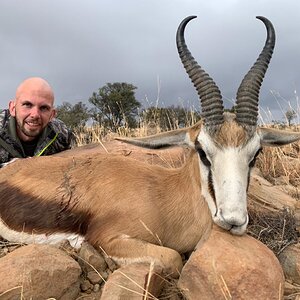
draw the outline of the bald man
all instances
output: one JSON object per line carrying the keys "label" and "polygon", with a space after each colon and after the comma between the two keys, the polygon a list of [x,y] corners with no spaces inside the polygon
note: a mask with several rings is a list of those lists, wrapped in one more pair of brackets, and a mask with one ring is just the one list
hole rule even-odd
{"label": "bald man", "polygon": [[0,111],[0,164],[8,162],[14,158],[22,158],[34,156],[49,155],[69,149],[71,146],[72,134],[63,122],[55,118],[56,112],[54,108],[54,95],[51,86],[43,78],[34,77],[28,79],[21,83],[17,89],[15,99],[9,102],[9,109]]}

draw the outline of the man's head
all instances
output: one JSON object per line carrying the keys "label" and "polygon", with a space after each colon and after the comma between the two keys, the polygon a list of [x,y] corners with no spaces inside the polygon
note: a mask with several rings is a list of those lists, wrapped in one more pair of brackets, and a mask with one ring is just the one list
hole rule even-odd
{"label": "man's head", "polygon": [[15,99],[9,102],[9,107],[10,113],[16,120],[16,128],[18,137],[23,141],[31,141],[38,137],[43,130],[55,115],[56,113],[53,106],[54,102],[54,95],[51,87],[43,78],[33,77],[22,82],[17,89]]}

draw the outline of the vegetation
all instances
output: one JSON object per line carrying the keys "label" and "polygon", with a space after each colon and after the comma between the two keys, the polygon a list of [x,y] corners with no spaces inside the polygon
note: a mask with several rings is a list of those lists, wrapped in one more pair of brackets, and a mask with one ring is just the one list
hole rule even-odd
{"label": "vegetation", "polygon": [[291,125],[292,120],[296,118],[297,114],[295,110],[293,109],[288,109],[285,114],[286,118],[288,122],[288,126],[292,126]]}
{"label": "vegetation", "polygon": [[131,84],[125,83],[108,83],[104,86],[97,91],[99,92],[94,92],[88,101],[95,107],[91,111],[91,115],[93,120],[115,132],[116,132],[119,127],[123,126],[133,128],[137,126],[136,118],[138,113],[138,109],[142,104],[136,100],[134,91],[136,90],[136,87]]}
{"label": "vegetation", "polygon": [[58,118],[63,121],[66,125],[72,129],[79,127],[85,126],[87,121],[90,117],[90,112],[85,103],[79,102],[73,105],[71,103],[67,102],[62,102],[64,103],[56,108],[57,112],[57,118]]}
{"label": "vegetation", "polygon": [[158,127],[162,131],[170,130],[185,127],[191,126],[200,119],[200,113],[196,111],[191,111],[183,107],[177,106],[170,106],[165,108],[155,107],[151,107],[146,109],[142,111],[140,118],[142,124],[146,124],[148,126],[154,126]]}
{"label": "vegetation", "polygon": [[[92,94],[88,101],[92,106],[90,109],[86,104],[79,102],[74,105],[68,102],[63,102],[63,104],[57,107],[57,117],[63,121],[76,133],[79,144],[91,142],[95,131],[98,133],[98,139],[111,133],[117,133],[123,135],[128,135],[132,134],[139,135],[143,135],[190,126],[194,124],[200,119],[200,113],[196,111],[190,110],[182,106],[154,107],[154,106],[140,110],[141,104],[135,97],[135,91],[136,87],[131,84],[117,82],[115,83],[108,83]],[[87,124],[87,120],[92,125],[93,131]]]}

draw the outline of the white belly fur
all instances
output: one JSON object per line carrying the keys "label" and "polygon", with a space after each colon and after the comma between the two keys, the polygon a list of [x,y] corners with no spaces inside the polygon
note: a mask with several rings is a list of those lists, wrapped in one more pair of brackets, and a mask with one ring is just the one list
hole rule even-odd
{"label": "white belly fur", "polygon": [[55,233],[47,235],[45,234],[34,234],[34,232],[30,234],[25,232],[19,232],[11,229],[5,224],[0,217],[0,236],[10,242],[18,243],[23,244],[50,244],[52,245],[57,244],[63,241],[68,240],[71,246],[75,248],[80,248],[83,241],[84,241],[84,237],[78,234],[72,233]]}

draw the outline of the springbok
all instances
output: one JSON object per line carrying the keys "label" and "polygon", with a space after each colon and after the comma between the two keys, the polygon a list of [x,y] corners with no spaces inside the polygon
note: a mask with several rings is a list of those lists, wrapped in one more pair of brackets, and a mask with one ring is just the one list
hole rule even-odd
{"label": "springbok", "polygon": [[179,168],[165,168],[140,162],[120,155],[104,154],[88,155],[84,153],[65,157],[52,156],[18,160],[0,170],[0,235],[8,241],[30,243],[54,243],[67,238],[73,246],[79,246],[83,238],[96,247],[100,247],[119,264],[141,261],[153,261],[162,265],[165,271],[177,276],[182,267],[181,253],[191,251],[208,237],[212,226],[212,221],[232,234],[241,235],[245,232],[248,221],[246,192],[248,187],[250,170],[263,145],[276,146],[294,142],[300,138],[300,133],[288,133],[269,129],[257,128],[259,90],[273,51],[275,40],[275,33],[271,22],[263,17],[257,17],[265,23],[267,31],[266,43],[258,59],[243,80],[237,92],[236,115],[224,113],[220,91],[208,74],[198,65],[187,48],[184,38],[185,25],[195,17],[191,16],[183,20],[178,29],[176,38],[179,55],[184,66],[198,92],[202,107],[202,120],[191,127],[138,139],[121,139],[125,142],[144,147],[157,148],[184,145],[191,149],[184,165]]}

